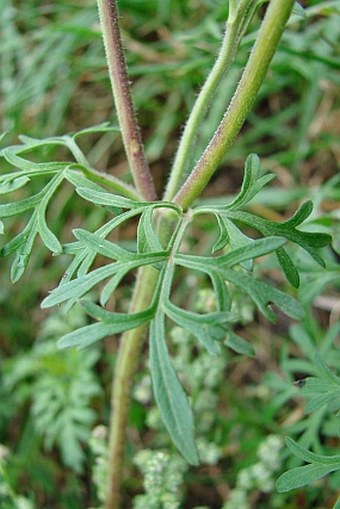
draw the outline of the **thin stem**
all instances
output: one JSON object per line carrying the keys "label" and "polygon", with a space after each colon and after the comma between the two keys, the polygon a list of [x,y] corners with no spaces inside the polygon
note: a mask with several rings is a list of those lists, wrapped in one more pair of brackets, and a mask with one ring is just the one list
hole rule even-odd
{"label": "thin stem", "polygon": [[254,46],[238,86],[227,111],[204,153],[176,196],[173,200],[185,209],[191,205],[204,189],[240,130],[254,102],[276,49],[293,6],[295,0],[271,0]]}
{"label": "thin stem", "polygon": [[178,189],[185,172],[187,166],[189,162],[189,158],[203,118],[217,88],[223,77],[230,68],[236,54],[239,43],[251,19],[256,8],[256,1],[252,0],[241,0],[237,7],[231,3],[225,32],[218,57],[205,83],[200,92],[188,119],[177,151],[164,198],[168,200],[172,199]]}
{"label": "thin stem", "polygon": [[[121,338],[112,389],[109,446],[108,471],[107,494],[105,504],[105,509],[119,509],[120,505],[123,458],[125,438],[130,402],[130,393],[132,380],[144,337],[145,330],[145,326],[142,326],[124,333]],[[145,266],[139,272],[133,299],[130,308],[130,312],[138,312],[145,308],[150,304],[153,293],[157,283],[158,271],[149,266]]]}
{"label": "thin stem", "polygon": [[104,44],[113,94],[126,153],[131,172],[137,189],[144,198],[148,200],[156,200],[156,194],[153,182],[144,152],[142,141],[133,106],[120,32],[118,21],[118,12],[115,0],[98,0],[98,7],[103,36]]}

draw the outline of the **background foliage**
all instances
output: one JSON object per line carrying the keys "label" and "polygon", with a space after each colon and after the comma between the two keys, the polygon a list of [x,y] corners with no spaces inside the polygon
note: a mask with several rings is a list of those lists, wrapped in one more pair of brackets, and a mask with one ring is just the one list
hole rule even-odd
{"label": "background foliage", "polygon": [[[253,200],[247,212],[261,215],[268,221],[289,219],[301,201],[314,200],[314,209],[304,229],[334,233],[333,247],[323,252],[328,268],[322,269],[298,247],[289,245],[289,253],[301,273],[301,287],[296,291],[285,283],[273,256],[254,269],[283,290],[296,294],[307,315],[297,324],[281,314],[276,325],[269,325],[256,311],[252,302],[234,290],[233,305],[242,319],[236,332],[251,342],[257,356],[249,358],[226,351],[212,363],[208,353],[173,326],[175,367],[182,372],[197,416],[199,449],[204,465],[190,470],[175,453],[152,401],[147,367],[141,364],[131,413],[128,457],[136,462],[126,483],[126,507],[226,507],[332,508],[339,479],[338,471],[309,487],[283,494],[287,478],[281,476],[276,493],[273,482],[284,470],[301,468],[302,447],[314,451],[308,471],[330,464],[324,458],[334,453],[340,425],[335,411],[339,406],[338,378],[340,363],[338,346],[339,228],[339,146],[338,64],[339,8],[336,2],[306,2],[306,18],[297,15],[291,20],[252,114],[220,171],[214,178],[201,205],[205,206],[213,196],[238,193],[245,159],[250,152],[258,153],[264,168],[276,174],[276,179]],[[7,259],[1,258],[0,442],[6,446],[0,452],[0,487],[2,507],[52,507],[78,508],[98,505],[105,476],[104,430],[96,425],[107,423],[111,374],[117,348],[115,337],[84,351],[54,349],[57,339],[78,327],[90,323],[79,305],[68,315],[38,307],[67,267],[62,257],[51,260],[42,244],[33,253],[24,277],[12,288]],[[18,133],[42,138],[80,130],[115,118],[94,2],[17,2],[6,0],[2,3],[0,20],[4,43],[1,47],[2,93],[1,106],[3,129],[8,131],[6,144],[17,143]],[[227,9],[226,1],[120,1],[130,75],[148,155],[159,188],[164,184],[183,121],[216,54]],[[54,234],[71,243],[71,230],[80,226],[92,232],[104,222],[105,210],[92,208],[75,195],[71,186],[56,195],[47,217]],[[108,128],[78,139],[90,163],[128,181],[127,169],[118,132]],[[254,39],[255,19],[239,51],[231,76],[218,93],[200,135],[196,158],[221,116]],[[212,294],[205,279],[182,271],[175,291],[176,303],[189,302],[197,312],[214,311]],[[187,250],[203,256],[220,236],[211,217],[201,215],[189,233]],[[65,146],[52,144],[41,152],[46,161],[66,159]],[[125,311],[130,297],[131,275],[112,304]],[[122,246],[129,247],[137,225],[131,221],[117,234]],[[22,220],[10,219],[6,225],[13,237],[23,229]],[[297,458],[288,455],[282,439],[288,434],[300,444],[288,443]],[[17,199],[27,197],[18,185]],[[55,239],[46,233],[45,241],[52,244]],[[9,170],[4,160],[1,173]],[[293,384],[308,377],[307,383]],[[17,265],[11,276],[16,279]]]}

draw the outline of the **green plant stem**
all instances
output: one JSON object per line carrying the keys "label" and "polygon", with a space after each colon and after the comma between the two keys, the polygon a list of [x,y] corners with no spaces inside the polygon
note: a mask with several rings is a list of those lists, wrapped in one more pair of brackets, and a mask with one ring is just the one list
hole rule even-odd
{"label": "green plant stem", "polygon": [[[144,336],[146,326],[142,326],[135,329],[127,331],[122,335],[116,364],[116,368],[113,381],[111,407],[108,468],[108,473],[107,494],[105,504],[105,509],[120,509],[122,471],[125,436],[128,418],[130,403],[130,393],[132,381]],[[133,299],[130,308],[130,312],[137,312],[143,310],[150,304],[153,293],[157,283],[158,271],[148,265],[139,271]]]}
{"label": "green plant stem", "polygon": [[253,105],[276,49],[293,6],[295,0],[271,0],[252,51],[238,86],[227,110],[219,126],[202,156],[196,166],[174,198],[174,201],[185,209],[189,207],[204,189],[240,130],[249,112]]}
{"label": "green plant stem", "polygon": [[98,7],[107,61],[111,83],[125,150],[130,168],[136,188],[145,199],[150,200],[156,200],[156,194],[153,182],[145,155],[140,133],[135,114],[132,100],[119,27],[117,6],[115,0],[98,0]]}
{"label": "green plant stem", "polygon": [[224,36],[218,57],[207,79],[198,96],[185,127],[177,152],[164,197],[165,200],[171,200],[178,189],[185,173],[186,168],[189,162],[189,158],[203,118],[217,88],[223,77],[230,68],[236,54],[241,39],[256,9],[256,0],[241,0],[238,6],[231,3],[229,10],[229,14]]}

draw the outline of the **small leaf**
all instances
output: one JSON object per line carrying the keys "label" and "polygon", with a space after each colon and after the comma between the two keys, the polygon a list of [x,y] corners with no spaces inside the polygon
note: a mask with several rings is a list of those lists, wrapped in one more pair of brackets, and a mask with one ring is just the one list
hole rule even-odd
{"label": "small leaf", "polygon": [[150,207],[143,211],[139,221],[137,232],[137,251],[140,253],[163,251],[163,248],[155,231],[152,220],[153,216],[153,208]]}
{"label": "small leaf", "polygon": [[38,216],[37,226],[39,234],[46,247],[52,252],[58,254],[62,252],[62,247],[59,241],[52,231],[48,227],[46,223],[45,217],[40,213]]}
{"label": "small leaf", "polygon": [[177,264],[195,270],[199,270],[206,272],[213,267],[217,269],[222,268],[225,266],[230,267],[240,264],[245,261],[259,257],[274,251],[287,242],[283,237],[268,237],[262,239],[254,240],[253,242],[236,249],[224,255],[213,257],[195,256],[180,254],[176,254],[174,258]]}
{"label": "small leaf", "polygon": [[112,263],[110,264],[99,268],[84,276],[60,285],[56,288],[42,301],[41,306],[43,308],[50,307],[61,303],[69,299],[77,299],[81,297],[102,280],[111,276],[119,270],[118,263]]}
{"label": "small leaf", "polygon": [[334,373],[330,369],[319,354],[315,354],[315,363],[317,368],[321,375],[325,378],[330,382],[336,385],[340,386],[340,377],[339,377]]}
{"label": "small leaf", "polygon": [[176,323],[196,336],[209,353],[216,355],[220,353],[220,348],[216,341],[220,341],[224,339],[226,335],[226,323],[233,321],[235,321],[235,316],[228,312],[219,312],[203,314],[202,315],[184,310],[174,305],[168,300],[164,305],[165,313]]}
{"label": "small leaf", "polygon": [[1,181],[0,182],[0,194],[4,194],[12,192],[21,188],[25,186],[30,180],[30,178],[26,176],[21,176],[14,178],[10,176],[5,180]]}
{"label": "small leaf", "polygon": [[71,184],[77,188],[87,188],[91,190],[100,191],[104,191],[104,189],[87,178],[81,173],[80,172],[75,170],[70,167],[65,170],[65,177]]}
{"label": "small leaf", "polygon": [[253,356],[255,355],[255,351],[253,347],[249,342],[245,340],[240,336],[236,334],[232,331],[228,330],[226,340],[225,338],[224,344],[237,353],[249,356]]}
{"label": "small leaf", "polygon": [[296,288],[298,288],[300,284],[300,279],[299,274],[293,261],[288,254],[284,248],[281,248],[277,250],[276,254],[281,267],[286,275],[288,281]]}
{"label": "small leaf", "polygon": [[275,323],[275,314],[267,306],[272,303],[279,307],[286,315],[296,319],[302,319],[304,313],[300,304],[293,298],[289,295],[262,282],[256,280],[252,277],[246,274],[232,270],[226,270],[224,273],[226,279],[246,292],[252,298],[266,318]]}
{"label": "small leaf", "polygon": [[[255,241],[242,233],[240,229],[236,227],[234,223],[228,219],[227,214],[220,213],[220,218],[223,222],[229,238],[229,245],[231,251],[242,247],[250,244]],[[241,263],[246,270],[251,270],[253,264],[253,260],[251,259],[245,261]]]}
{"label": "small leaf", "polygon": [[231,300],[226,283],[224,279],[218,270],[212,269],[206,272],[209,276],[211,280],[215,294],[215,297],[217,302],[217,306],[219,311],[230,311],[231,305]]}
{"label": "small leaf", "polygon": [[[118,313],[110,313],[98,307],[104,314],[100,313],[92,305],[88,303],[84,306],[94,314],[104,316],[107,318],[101,322],[86,326],[67,334],[60,338],[57,344],[59,349],[73,347],[85,348],[106,337],[113,334],[117,334],[140,326],[150,320],[154,314],[154,310],[149,309],[139,313],[128,314]],[[110,314],[110,320],[109,322],[106,313]]]}
{"label": "small leaf", "polygon": [[216,213],[215,216],[218,224],[219,230],[219,236],[215,243],[213,244],[212,249],[212,253],[214,253],[219,250],[223,249],[228,243],[229,241],[229,237],[227,229],[221,215]]}
{"label": "small leaf", "polygon": [[97,320],[102,321],[106,323],[118,324],[133,323],[135,327],[136,327],[149,320],[154,316],[155,312],[155,306],[152,306],[142,311],[135,313],[118,313],[110,312],[90,301],[82,300],[81,304],[85,310],[89,315]]}
{"label": "small leaf", "polygon": [[117,245],[103,238],[96,233],[91,233],[85,230],[81,229],[74,229],[73,232],[76,238],[81,241],[83,245],[92,250],[106,257],[120,261],[133,261],[138,259],[138,254],[128,251]]}
{"label": "small leaf", "polygon": [[261,189],[276,176],[273,174],[268,174],[264,176],[259,178],[260,170],[260,160],[256,154],[250,154],[246,160],[244,176],[240,192],[236,198],[228,205],[224,209],[232,210],[242,207],[246,204],[251,201],[254,196],[256,196]]}
{"label": "small leaf", "polygon": [[107,303],[116,289],[119,285],[122,280],[127,274],[129,271],[129,269],[125,269],[120,271],[111,278],[106,284],[103,288],[100,294],[100,304],[104,307]]}
{"label": "small leaf", "polygon": [[293,14],[300,17],[304,19],[307,19],[307,14],[305,10],[299,2],[295,2],[293,6],[292,13]]}
{"label": "small leaf", "polygon": [[116,207],[126,209],[133,209],[141,206],[141,202],[136,201],[111,193],[103,191],[91,190],[86,187],[80,187],[75,190],[83,198],[97,205],[101,205],[105,206]]}
{"label": "small leaf", "polygon": [[292,453],[300,459],[307,462],[313,463],[319,463],[325,465],[332,465],[338,462],[340,467],[340,455],[328,456],[316,454],[308,450],[292,439],[287,436],[285,440],[287,446]]}
{"label": "small leaf", "polygon": [[299,245],[312,256],[317,263],[324,267],[325,263],[316,248],[326,247],[331,241],[331,236],[325,233],[307,232],[295,229],[297,226],[308,217],[312,210],[312,203],[308,201],[301,206],[290,220],[280,223],[276,223],[247,212],[231,211],[228,213],[230,219],[240,221],[256,229],[266,236],[270,235],[283,237]]}
{"label": "small leaf", "polygon": [[29,262],[35,238],[36,238],[37,232],[35,225],[36,221],[35,222],[36,213],[34,213],[31,218],[25,229],[25,234],[20,239],[20,243],[17,247],[16,251],[16,255],[12,264],[11,269],[11,279],[13,283],[17,282],[23,274]]}
{"label": "small leaf", "polygon": [[189,405],[188,399],[170,361],[169,355],[164,335],[164,317],[161,313],[157,313],[156,317],[152,320],[150,328],[150,366],[155,398],[165,425],[178,450],[191,465],[199,465],[199,460],[194,437],[194,425],[192,411]]}
{"label": "small leaf", "polygon": [[0,205],[0,217],[7,217],[17,215],[37,206],[42,199],[44,195],[44,190],[37,193],[37,194],[23,200],[6,204]]}
{"label": "small leaf", "polygon": [[120,130],[119,126],[115,126],[111,125],[110,124],[109,122],[105,122],[100,124],[83,129],[79,131],[78,131],[72,135],[72,138],[75,139],[81,136],[90,134],[94,134],[102,132],[119,132]]}
{"label": "small leaf", "polygon": [[[57,162],[37,163],[26,159],[17,155],[18,153],[26,151],[27,147],[21,145],[15,146],[7,147],[1,151],[1,155],[5,158],[7,162],[16,167],[22,169],[20,170],[29,171],[34,173],[38,173],[40,172],[45,174],[51,172],[63,170],[71,163],[67,162]],[[45,140],[41,140],[41,145],[46,145]]]}
{"label": "small leaf", "polygon": [[339,387],[337,388],[327,392],[326,394],[321,394],[323,395],[313,397],[307,404],[305,408],[305,414],[310,413],[314,411],[327,404],[331,404],[335,402],[339,402],[336,406],[340,408],[340,389]]}
{"label": "small leaf", "polygon": [[32,227],[32,222],[29,222],[26,226],[24,230],[1,248],[0,251],[0,256],[4,257],[14,253],[25,243],[27,239],[30,234]]}
{"label": "small leaf", "polygon": [[61,303],[69,299],[73,300],[78,299],[90,290],[101,281],[121,272],[127,272],[144,265],[151,265],[158,262],[166,261],[167,257],[162,253],[156,253],[152,254],[143,254],[139,255],[138,259],[134,261],[120,262],[115,262],[99,268],[87,274],[76,279],[60,285],[55,289],[45,298],[41,304],[42,308],[50,307]]}
{"label": "small leaf", "polygon": [[231,252],[215,258],[217,266],[221,267],[225,265],[231,267],[256,258],[270,253],[278,249],[286,243],[286,239],[282,237],[268,237],[261,239],[255,240],[249,243],[244,244]]}
{"label": "small leaf", "polygon": [[280,476],[276,482],[276,487],[277,491],[281,493],[305,486],[322,477],[333,471],[340,469],[340,463],[335,463],[337,464],[329,465],[311,464],[298,467],[292,469],[286,472]]}

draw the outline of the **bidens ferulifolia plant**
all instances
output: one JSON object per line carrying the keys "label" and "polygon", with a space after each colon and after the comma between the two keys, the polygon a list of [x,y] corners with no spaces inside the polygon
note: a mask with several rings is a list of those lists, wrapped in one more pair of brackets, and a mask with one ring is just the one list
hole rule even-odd
{"label": "bidens ferulifolia plant", "polygon": [[[229,0],[229,12],[222,44],[214,66],[199,95],[185,127],[163,197],[158,199],[145,155],[132,101],[119,30],[117,6],[114,0],[97,0],[109,71],[118,118],[118,127],[103,125],[86,129],[75,134],[39,140],[24,136],[20,138],[21,144],[3,148],[0,156],[17,170],[0,177],[0,192],[4,194],[19,190],[33,179],[44,184],[39,192],[19,201],[13,201],[0,205],[0,218],[32,212],[23,230],[0,249],[2,256],[15,254],[10,275],[14,283],[21,277],[27,265],[37,234],[54,255],[68,254],[72,259],[59,285],[41,302],[44,308],[64,303],[69,307],[79,301],[94,322],[60,338],[58,347],[86,347],[110,335],[122,333],[112,389],[112,406],[110,430],[106,509],[119,508],[122,461],[132,378],[143,341],[148,330],[151,373],[155,398],[165,425],[177,448],[191,465],[200,464],[194,434],[194,419],[187,396],[172,366],[165,337],[165,320],[169,319],[195,336],[212,355],[218,355],[223,344],[242,354],[253,354],[251,345],[232,331],[238,317],[232,310],[232,297],[230,289],[235,287],[249,296],[268,320],[275,321],[272,303],[293,319],[302,318],[302,308],[291,296],[257,279],[252,272],[254,259],[274,252],[285,275],[292,286],[299,287],[299,274],[286,248],[288,242],[296,243],[323,267],[324,261],[317,250],[330,242],[329,234],[304,232],[298,228],[312,212],[312,202],[305,202],[289,220],[278,224],[248,211],[246,206],[262,188],[273,179],[273,174],[262,175],[259,158],[251,153],[245,162],[243,182],[239,194],[233,199],[226,197],[224,204],[194,206],[195,202],[207,185],[241,128],[255,100],[294,4],[294,0],[270,0],[253,48],[232,99],[219,126],[198,162],[191,166],[192,149],[208,107],[216,89],[233,62],[240,42],[260,2],[256,0]],[[112,218],[93,233],[77,227],[74,231],[75,241],[63,245],[47,225],[46,211],[53,196],[65,181],[73,185],[77,194],[95,207],[104,207]],[[78,139],[89,133],[120,129],[134,185],[93,169],[78,144]],[[172,292],[177,267],[200,272],[210,279],[215,295],[216,310],[202,315],[180,307],[173,302]],[[200,215],[212,215],[221,233],[212,248],[211,256],[191,255],[182,249],[189,225]],[[127,274],[137,269],[137,279],[128,313],[111,312],[106,307],[116,289]],[[48,145],[60,145],[69,151],[73,161],[40,163],[33,161],[25,155]],[[133,218],[138,220],[135,250],[130,250],[106,238],[114,231]],[[100,289],[98,305],[85,296],[98,285]],[[92,270],[97,255],[107,258],[109,262]],[[249,228],[257,233],[255,240],[247,235]]]}

